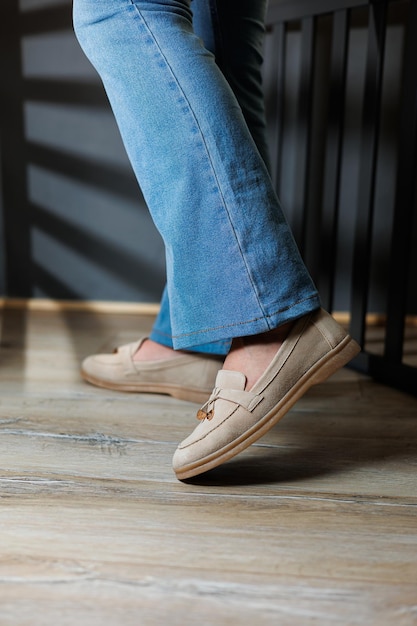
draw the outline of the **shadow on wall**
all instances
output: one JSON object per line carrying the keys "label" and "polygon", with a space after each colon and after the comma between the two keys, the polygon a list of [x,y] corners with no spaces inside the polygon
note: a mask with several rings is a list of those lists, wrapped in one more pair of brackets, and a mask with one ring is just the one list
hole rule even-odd
{"label": "shadow on wall", "polygon": [[158,302],[165,280],[165,262],[162,242],[153,224],[127,158],[100,80],[79,47],[72,29],[72,1],[66,0],[2,0],[0,8],[1,62],[1,151],[3,163],[3,220],[5,247],[5,292],[7,296]]}

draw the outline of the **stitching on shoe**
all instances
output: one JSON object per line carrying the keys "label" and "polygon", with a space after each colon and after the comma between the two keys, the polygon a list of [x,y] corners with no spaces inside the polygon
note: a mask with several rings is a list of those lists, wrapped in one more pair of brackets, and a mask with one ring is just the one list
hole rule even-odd
{"label": "stitching on shoe", "polygon": [[328,344],[331,349],[333,349],[337,343],[332,342],[330,336],[327,335],[324,330],[322,330],[318,324],[316,322],[312,321],[312,322],[315,327],[325,340]]}

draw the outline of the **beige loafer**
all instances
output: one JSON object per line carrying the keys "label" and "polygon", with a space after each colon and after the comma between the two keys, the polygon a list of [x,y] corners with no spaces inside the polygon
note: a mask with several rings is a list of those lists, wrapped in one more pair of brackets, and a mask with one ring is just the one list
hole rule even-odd
{"label": "beige loafer", "polygon": [[266,433],[281,419],[301,396],[313,385],[324,381],[359,353],[360,347],[329,314],[321,309],[296,321],[289,334],[269,366],[250,391],[245,391],[246,377],[240,372],[221,370],[217,376],[215,389],[207,402],[196,415],[201,421],[192,434],[179,445],[173,457],[173,469],[180,480],[190,478],[209,470],[232,458]]}
{"label": "beige loafer", "polygon": [[214,385],[217,373],[221,367],[223,359],[220,357],[195,353],[181,354],[171,359],[141,362],[134,362],[133,356],[147,337],[142,337],[139,341],[121,346],[112,354],[99,354],[87,357],[82,363],[81,374],[84,379],[91,384],[113,390],[131,392],[165,394],[184,400],[199,403],[205,402],[209,397]]}

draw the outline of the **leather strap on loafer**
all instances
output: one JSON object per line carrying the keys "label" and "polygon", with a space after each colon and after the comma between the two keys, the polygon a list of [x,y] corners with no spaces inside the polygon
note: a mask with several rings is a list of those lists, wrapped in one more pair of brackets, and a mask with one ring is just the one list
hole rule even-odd
{"label": "leather strap on loafer", "polygon": [[[236,386],[244,386],[246,381],[244,375],[239,372],[224,370],[220,370],[217,376],[216,382],[216,386],[209,399],[201,408],[197,414],[197,419],[202,420],[206,418],[210,419],[214,418],[216,401],[222,400],[232,404],[236,407],[241,407],[250,412],[254,410],[263,399],[262,395],[250,392]],[[224,389],[223,385],[227,386],[232,384],[237,385],[233,388],[229,387]],[[233,410],[233,406],[229,408]]]}

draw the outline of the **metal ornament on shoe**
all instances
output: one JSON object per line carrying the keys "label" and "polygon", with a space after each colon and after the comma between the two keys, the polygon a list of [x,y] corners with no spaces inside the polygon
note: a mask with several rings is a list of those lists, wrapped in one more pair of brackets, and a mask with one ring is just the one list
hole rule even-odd
{"label": "metal ornament on shoe", "polygon": [[[222,400],[231,403],[235,407],[239,406],[250,412],[254,410],[263,399],[262,395],[250,392],[240,388],[222,388],[216,386],[210,398],[201,408],[197,414],[197,418],[200,422],[206,419],[212,420],[215,413],[215,402]],[[233,382],[228,374],[234,375],[237,372],[227,372],[225,369],[220,371],[216,382],[229,383]]]}
{"label": "metal ornament on shoe", "polygon": [[[214,418],[214,401],[217,396],[217,389],[215,388],[211,395],[209,399],[198,411],[196,416],[199,421],[202,421],[206,419],[210,420]],[[213,406],[210,410],[207,410],[211,403]]]}

